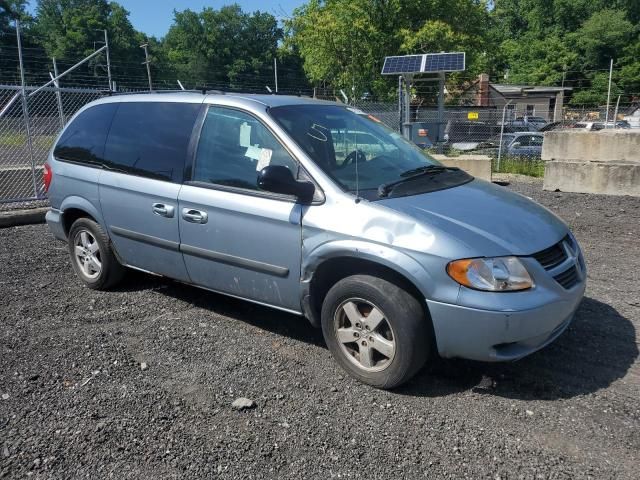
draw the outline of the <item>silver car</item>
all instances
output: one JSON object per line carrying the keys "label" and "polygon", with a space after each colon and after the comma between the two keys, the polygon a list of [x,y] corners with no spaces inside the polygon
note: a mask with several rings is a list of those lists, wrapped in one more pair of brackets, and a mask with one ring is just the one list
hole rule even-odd
{"label": "silver car", "polygon": [[183,92],[112,96],[89,104],[77,113],[59,136],[45,166],[45,181],[51,204],[46,220],[55,237],[67,242],[73,268],[82,282],[92,289],[108,289],[119,281],[129,267],[306,317],[314,327],[321,327],[327,344],[339,364],[354,377],[375,387],[390,388],[406,382],[435,354],[486,361],[518,360],[555,340],[568,327],[585,290],[586,269],[578,243],[565,224],[551,212],[527,198],[438,163],[375,118],[343,105],[297,97]]}

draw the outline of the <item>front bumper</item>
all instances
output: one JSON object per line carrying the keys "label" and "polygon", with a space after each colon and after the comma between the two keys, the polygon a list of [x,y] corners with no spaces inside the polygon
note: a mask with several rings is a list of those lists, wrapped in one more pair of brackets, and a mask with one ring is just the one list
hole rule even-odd
{"label": "front bumper", "polygon": [[433,323],[439,355],[446,358],[457,357],[475,360],[496,362],[517,360],[546,346],[560,336],[569,325],[584,293],[585,281],[572,288],[571,294],[561,299],[529,309],[516,311],[496,311],[473,308],[427,300],[428,307]]}

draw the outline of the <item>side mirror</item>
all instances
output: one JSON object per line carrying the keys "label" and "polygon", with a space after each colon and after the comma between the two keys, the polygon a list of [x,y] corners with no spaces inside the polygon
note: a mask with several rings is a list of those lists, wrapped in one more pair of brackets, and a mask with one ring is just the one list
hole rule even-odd
{"label": "side mirror", "polygon": [[275,193],[290,195],[294,196],[303,202],[310,202],[313,198],[315,187],[313,183],[304,181],[297,181],[290,170],[286,167],[281,165],[269,165],[261,170],[258,175],[257,184],[260,189]]}

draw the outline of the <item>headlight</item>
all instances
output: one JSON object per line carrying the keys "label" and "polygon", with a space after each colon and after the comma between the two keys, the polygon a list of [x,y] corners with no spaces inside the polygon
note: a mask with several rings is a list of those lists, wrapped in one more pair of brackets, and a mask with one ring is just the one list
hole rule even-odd
{"label": "headlight", "polygon": [[495,258],[485,258],[463,259],[450,262],[447,266],[447,273],[457,282],[464,286],[478,290],[491,291],[515,291],[528,289],[533,287],[533,282],[527,270],[517,257],[499,257]]}

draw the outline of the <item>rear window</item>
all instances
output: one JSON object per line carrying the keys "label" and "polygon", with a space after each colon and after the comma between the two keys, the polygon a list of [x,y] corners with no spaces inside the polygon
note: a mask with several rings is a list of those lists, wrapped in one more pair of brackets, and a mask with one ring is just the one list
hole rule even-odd
{"label": "rear window", "polygon": [[189,141],[201,104],[157,102],[124,102],[119,104],[110,129],[104,152],[105,165],[108,167],[136,175],[176,182],[182,181]]}
{"label": "rear window", "polygon": [[57,159],[75,162],[84,164],[99,165],[103,164],[103,157],[106,137],[118,104],[110,103],[91,107],[81,112],[64,131],[54,150],[54,155]]}

